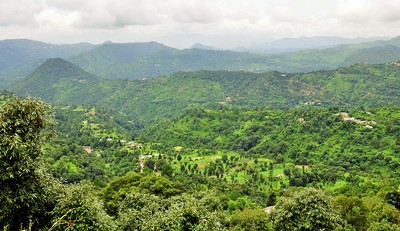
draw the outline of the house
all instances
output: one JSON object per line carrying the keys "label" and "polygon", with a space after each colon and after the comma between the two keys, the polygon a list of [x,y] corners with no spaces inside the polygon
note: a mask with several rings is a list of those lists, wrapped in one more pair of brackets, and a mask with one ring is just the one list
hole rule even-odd
{"label": "house", "polygon": [[86,153],[91,154],[93,151],[93,149],[89,146],[83,146],[83,148]]}
{"label": "house", "polygon": [[268,213],[270,213],[275,206],[269,206],[265,208],[264,207],[264,211]]}

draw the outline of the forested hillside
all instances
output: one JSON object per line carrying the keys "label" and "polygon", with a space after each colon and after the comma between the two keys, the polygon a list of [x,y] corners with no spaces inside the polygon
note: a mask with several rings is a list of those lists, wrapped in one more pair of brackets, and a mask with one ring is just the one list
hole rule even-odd
{"label": "forested hillside", "polygon": [[[333,184],[341,182],[354,183],[361,185],[367,183],[383,183],[387,179],[394,179],[398,174],[400,145],[397,139],[399,130],[399,108],[395,107],[385,108],[375,108],[370,111],[356,110],[344,111],[337,107],[328,109],[324,108],[290,109],[280,110],[274,109],[240,110],[227,106],[220,106],[213,109],[188,109],[185,114],[177,119],[155,121],[147,125],[141,132],[141,139],[164,144],[169,150],[179,145],[184,153],[190,154],[191,158],[184,161],[189,165],[200,162],[203,170],[212,175],[234,179],[235,173],[234,168],[240,161],[222,168],[222,173],[217,169],[211,170],[204,166],[204,160],[209,159],[209,155],[214,156],[218,153],[225,153],[230,161],[235,156],[250,158],[245,163],[255,168],[253,173],[259,176],[268,176],[268,168],[262,168],[263,164],[273,162],[284,169],[290,162],[293,166],[299,166],[303,171],[296,176],[290,177],[291,173],[286,173],[292,186],[305,186],[309,184],[326,183]],[[279,175],[274,170],[274,176]],[[364,191],[358,193],[368,193]]]}
{"label": "forested hillside", "polygon": [[145,78],[137,80],[105,80],[88,73],[74,65],[62,59],[50,59],[41,66],[32,74],[9,89],[21,95],[30,95],[42,98],[51,103],[58,103],[70,105],[91,104],[119,110],[145,123],[156,118],[180,116],[187,107],[199,107],[218,104],[227,104],[242,107],[275,107],[279,108],[290,107],[338,106],[345,107],[372,107],[388,105],[398,105],[400,101],[399,84],[400,68],[397,62],[374,65],[359,64],[349,67],[340,68],[330,71],[318,71],[307,73],[288,73],[270,72],[262,73],[215,71],[180,72],[171,75],[150,79]]}
{"label": "forested hillside", "polygon": [[343,228],[349,230],[398,230],[399,218],[398,166],[400,116],[398,107],[384,107],[346,111],[341,108],[239,109],[234,105],[224,104],[209,108],[188,108],[183,115],[173,119],[158,119],[141,128],[135,119],[119,112],[98,106],[57,106],[52,109],[42,102],[31,98],[22,100],[5,93],[0,100],[1,154],[1,202],[0,225],[12,230],[16,227],[27,227],[58,230],[72,229],[100,230],[284,230],[307,226],[309,230],[334,230]]}

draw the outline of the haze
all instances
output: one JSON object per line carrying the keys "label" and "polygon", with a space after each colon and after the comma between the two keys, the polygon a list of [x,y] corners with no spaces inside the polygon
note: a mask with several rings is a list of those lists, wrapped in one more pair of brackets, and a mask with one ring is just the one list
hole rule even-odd
{"label": "haze", "polygon": [[132,42],[155,41],[179,48],[189,47],[195,43],[199,43],[222,48],[231,48],[267,42],[277,38],[307,36],[338,36],[351,38],[358,37],[392,37],[397,36],[400,29],[400,0],[281,0],[277,1],[269,0],[183,0],[120,0],[116,1],[106,0],[1,0],[0,5],[0,39],[25,38],[59,44],[80,42],[101,43],[108,40],[115,42]]}

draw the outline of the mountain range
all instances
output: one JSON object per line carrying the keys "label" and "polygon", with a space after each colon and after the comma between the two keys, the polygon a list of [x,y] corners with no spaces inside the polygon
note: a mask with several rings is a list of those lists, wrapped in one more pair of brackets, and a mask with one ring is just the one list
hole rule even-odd
{"label": "mountain range", "polygon": [[353,38],[331,37],[318,36],[314,37],[310,37],[288,38],[284,38],[261,44],[254,45],[247,47],[241,47],[233,49],[233,51],[249,52],[262,54],[269,53],[276,53],[291,52],[299,50],[310,49],[321,49],[330,48],[341,45],[350,44],[357,44],[376,41],[379,40],[389,40],[389,38],[378,37],[362,38]]}
{"label": "mountain range", "polygon": [[[289,72],[307,72],[319,70],[329,70],[358,63],[382,63],[400,60],[400,36],[389,40],[383,40],[354,44],[345,44],[323,49],[304,49],[292,52],[264,54],[218,50],[202,45],[197,45],[190,49],[179,50],[156,42],[136,43],[115,43],[109,42],[99,45],[86,44],[54,45],[28,40],[6,40],[0,41],[0,86],[5,86],[25,77],[31,73],[44,62],[47,58],[56,57],[64,58],[85,70],[103,78],[112,79],[131,79],[155,77],[182,71],[211,70],[218,70],[260,72],[272,71]],[[312,40],[317,44],[335,44],[340,41],[344,42],[348,41],[344,39],[330,38],[312,39],[299,38],[277,41],[275,46],[283,48],[291,45],[311,43]]]}

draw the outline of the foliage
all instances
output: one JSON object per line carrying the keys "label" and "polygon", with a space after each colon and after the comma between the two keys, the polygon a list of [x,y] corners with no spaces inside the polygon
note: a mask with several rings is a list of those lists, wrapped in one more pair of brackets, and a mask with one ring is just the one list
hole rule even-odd
{"label": "foliage", "polygon": [[162,198],[166,198],[180,194],[183,192],[183,185],[179,182],[173,182],[166,178],[157,176],[153,174],[147,175],[143,175],[133,172],[129,172],[124,176],[113,179],[106,187],[103,192],[103,199],[106,205],[106,208],[110,215],[116,216],[121,199],[122,201],[127,195],[127,194],[135,192],[159,196]]}
{"label": "foliage", "polygon": [[247,208],[243,210],[238,210],[234,211],[232,215],[229,223],[230,225],[230,230],[240,231],[265,231],[272,230],[272,226],[269,219],[268,213],[263,210],[265,209],[251,209]]}
{"label": "foliage", "polygon": [[220,203],[214,193],[205,191],[199,194],[192,195],[184,194],[164,199],[154,195],[134,193],[128,194],[122,203],[121,202],[119,217],[117,220],[120,230],[200,230],[228,230],[225,226],[226,221],[221,211]]}
{"label": "foliage", "polygon": [[[367,197],[363,198],[363,201],[367,208],[372,212],[368,214],[368,219],[373,222],[386,222],[399,225],[400,223],[400,211],[393,206],[393,205],[386,202],[384,198],[376,196],[370,196],[372,197]],[[376,225],[371,225],[374,226]]]}
{"label": "foliage", "polygon": [[319,230],[334,230],[340,227],[342,222],[338,213],[332,206],[330,198],[321,191],[311,188],[307,188],[303,189],[290,191],[284,194],[284,196],[280,198],[271,213],[271,219],[274,226],[275,230],[308,230],[312,231]]}
{"label": "foliage", "polygon": [[132,140],[140,126],[135,119],[129,117],[124,114],[102,107],[83,106],[73,107],[64,107],[60,106],[54,108],[55,118],[58,123],[54,128],[57,135],[49,142],[44,147],[44,156],[49,168],[55,177],[62,178],[64,182],[72,183],[80,181],[84,179],[88,180],[95,181],[97,185],[104,185],[112,176],[119,175],[123,175],[127,172],[139,168],[138,160],[137,159],[143,150],[128,144],[134,140]]}
{"label": "foliage", "polygon": [[101,201],[96,196],[92,186],[85,183],[63,185],[59,190],[59,194],[57,199],[57,203],[52,213],[54,226],[52,230],[115,230],[115,226],[111,217],[106,214]]}
{"label": "foliage", "polygon": [[45,171],[40,168],[38,160],[42,153],[41,147],[43,135],[42,131],[53,124],[53,120],[50,111],[50,107],[42,101],[31,98],[22,99],[16,98],[3,105],[0,109],[0,186],[1,190],[0,199],[0,225],[7,225],[11,229],[16,229],[20,227],[28,227],[30,222],[40,222],[33,216],[43,213],[43,209],[52,202],[52,188],[55,182],[49,177]]}
{"label": "foliage", "polygon": [[[379,191],[379,184],[385,184],[386,179],[393,179],[393,183],[397,182],[396,174],[400,165],[397,159],[398,147],[397,139],[400,129],[398,121],[400,117],[397,107],[388,107],[376,108],[370,111],[360,110],[351,110],[349,114],[345,113],[351,121],[343,119],[340,108],[323,109],[310,107],[306,109],[287,109],[283,110],[271,109],[240,110],[221,106],[213,109],[188,109],[183,116],[173,120],[166,120],[150,123],[141,133],[141,139],[164,144],[164,148],[159,151],[171,155],[178,155],[173,150],[174,146],[178,144],[185,148],[181,152],[182,160],[177,159],[175,164],[176,168],[186,163],[186,173],[202,174],[232,181],[246,182],[255,181],[257,186],[266,185],[277,185],[273,182],[295,186],[317,185],[329,188],[341,183],[343,187],[341,192],[359,196],[373,194]],[[221,157],[229,153],[225,162]],[[253,160],[257,157],[257,163]],[[191,169],[187,171],[190,165]]]}
{"label": "foliage", "polygon": [[396,224],[390,223],[386,221],[381,221],[383,222],[376,222],[372,223],[370,227],[369,226],[368,231],[400,231],[400,228],[398,224]]}
{"label": "foliage", "polygon": [[343,195],[341,195],[333,199],[333,205],[339,212],[343,219],[347,222],[346,226],[355,228],[355,230],[366,230],[369,226],[367,219],[370,211],[369,211],[360,198],[353,196],[348,197]]}

